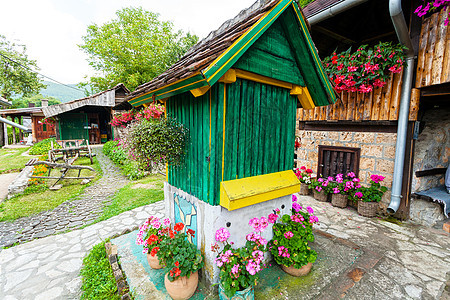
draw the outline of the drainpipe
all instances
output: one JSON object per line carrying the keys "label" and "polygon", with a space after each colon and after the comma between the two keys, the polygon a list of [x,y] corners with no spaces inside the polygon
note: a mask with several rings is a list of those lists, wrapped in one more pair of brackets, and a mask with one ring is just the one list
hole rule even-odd
{"label": "drainpipe", "polygon": [[406,53],[406,64],[404,68],[402,89],[401,93],[396,145],[393,179],[391,195],[391,201],[386,211],[390,214],[394,214],[398,209],[400,205],[402,184],[404,165],[407,131],[409,112],[412,81],[414,70],[414,52],[407,25],[403,13],[401,5],[401,0],[390,0],[389,7],[391,17],[399,42],[407,47],[408,49]]}
{"label": "drainpipe", "polygon": [[2,122],[17,128],[24,131],[29,132],[31,132],[31,128],[28,128],[24,126],[11,121],[5,118],[0,117],[0,122]]}
{"label": "drainpipe", "polygon": [[342,12],[368,1],[369,0],[345,0],[317,14],[311,16],[307,19],[310,25],[316,24],[317,23],[334,16]]}

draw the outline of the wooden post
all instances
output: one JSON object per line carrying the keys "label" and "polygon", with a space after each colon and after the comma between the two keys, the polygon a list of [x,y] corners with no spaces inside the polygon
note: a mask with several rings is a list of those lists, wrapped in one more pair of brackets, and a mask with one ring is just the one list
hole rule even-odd
{"label": "wooden post", "polygon": [[5,146],[9,145],[8,136],[7,128],[7,124],[5,123],[3,123],[3,129],[5,140],[4,146],[5,144]]}
{"label": "wooden post", "polygon": [[[14,129],[17,129],[13,126],[12,125],[12,129],[13,143],[11,144],[16,144],[16,130]],[[17,118],[13,117],[12,118],[12,122],[15,122],[15,119]]]}
{"label": "wooden post", "polygon": [[[23,140],[23,131],[19,129],[19,142]],[[18,123],[21,125],[23,125],[23,119],[21,115],[18,119]]]}

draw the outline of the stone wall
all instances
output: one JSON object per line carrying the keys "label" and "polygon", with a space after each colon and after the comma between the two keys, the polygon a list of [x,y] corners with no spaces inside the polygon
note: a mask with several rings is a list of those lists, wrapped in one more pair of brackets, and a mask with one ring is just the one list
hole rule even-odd
{"label": "stone wall", "polygon": [[297,130],[296,135],[301,138],[301,146],[297,151],[297,166],[306,166],[312,169],[316,174],[318,163],[318,146],[322,145],[361,148],[360,167],[359,178],[367,185],[370,181],[371,174],[378,174],[386,177],[383,184],[390,189],[385,194],[380,205],[381,210],[386,209],[390,201],[390,190],[392,183],[395,153],[396,133],[364,132],[315,131],[304,130]]}
{"label": "stone wall", "polygon": [[[445,109],[434,109],[426,111],[421,121],[425,125],[415,144],[415,148],[413,168],[413,172],[436,168],[445,168],[449,165],[450,149],[450,111]],[[417,178],[417,177],[413,175],[412,184],[412,192],[421,191],[444,184],[444,175],[426,176]]]}

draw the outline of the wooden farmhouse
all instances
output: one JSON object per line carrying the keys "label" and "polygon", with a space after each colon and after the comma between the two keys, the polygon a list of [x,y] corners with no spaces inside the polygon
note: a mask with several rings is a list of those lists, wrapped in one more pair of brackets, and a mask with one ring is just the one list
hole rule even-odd
{"label": "wooden farmhouse", "polygon": [[206,252],[207,278],[213,281],[217,280],[217,269],[213,268],[214,254],[209,251],[216,229],[226,225],[236,240],[245,241],[249,218],[265,216],[276,207],[291,207],[291,194],[299,191],[299,182],[292,170],[294,161],[294,147],[297,107],[310,108],[335,103],[335,94],[325,74],[309,34],[307,25],[296,3],[291,0],[274,0],[270,1],[258,1],[233,19],[226,22],[217,30],[211,33],[164,73],[148,83],[142,85],[127,97],[129,103],[136,107],[158,100],[165,104],[167,116],[174,118],[189,130],[189,142],[184,165],[177,167],[169,167],[165,191],[166,213],[177,222],[182,222],[197,233],[193,242]]}
{"label": "wooden farmhouse", "polygon": [[130,91],[122,84],[119,84],[113,88],[93,95],[88,97],[60,104],[48,106],[42,109],[44,116],[55,120],[56,124],[56,138],[59,140],[66,140],[83,139],[88,140],[90,144],[96,144],[103,143],[114,138],[110,123],[112,116],[114,107],[124,101],[125,97]]}
{"label": "wooden farmhouse", "polygon": [[[32,138],[32,142],[35,143],[56,135],[55,126],[51,124],[46,124],[41,121],[45,118],[42,111],[48,104],[48,100],[42,98],[42,107],[35,107],[33,106],[26,108],[6,109],[0,110],[0,117],[5,118],[18,125],[18,127],[2,122],[3,127],[1,131],[1,136],[0,140],[2,145],[15,144],[21,142],[26,142],[26,138],[29,134],[23,127],[31,129]],[[13,129],[11,135],[8,134],[8,126]]]}
{"label": "wooden farmhouse", "polygon": [[[407,52],[407,62],[401,73],[394,74],[384,87],[376,87],[371,93],[341,92],[335,104],[311,109],[301,108],[297,110],[297,134],[301,139],[301,146],[297,152],[297,166],[308,166],[321,175],[328,176],[344,171],[354,171],[367,184],[371,174],[379,174],[386,177],[384,184],[390,188],[380,206],[381,211],[395,213],[401,219],[411,219],[431,226],[450,212],[450,202],[443,206],[419,199],[418,194],[431,188],[443,188],[443,174],[449,163],[450,149],[450,26],[443,25],[449,12],[442,10],[420,18],[412,12],[424,2],[402,0],[380,1],[376,0],[355,1],[317,0],[304,8],[303,12],[311,25],[311,35],[322,58],[332,54],[337,49],[338,53],[352,47],[356,50],[363,44],[374,45],[381,41],[401,43],[411,48]],[[424,198],[444,203],[441,198],[432,195]]]}

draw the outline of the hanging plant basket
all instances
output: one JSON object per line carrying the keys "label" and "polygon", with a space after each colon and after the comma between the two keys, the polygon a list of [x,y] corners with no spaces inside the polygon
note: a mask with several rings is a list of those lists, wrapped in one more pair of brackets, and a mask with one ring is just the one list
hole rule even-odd
{"label": "hanging plant basket", "polygon": [[332,205],[336,207],[344,208],[347,207],[348,197],[348,195],[338,194],[332,194],[331,201]]}
{"label": "hanging plant basket", "polygon": [[358,201],[358,208],[357,210],[360,215],[367,217],[375,217],[377,212],[378,206],[378,202],[368,202]]}
{"label": "hanging plant basket", "polygon": [[314,190],[313,193],[315,199],[322,202],[327,202],[328,200],[328,194],[322,192],[318,192]]}

